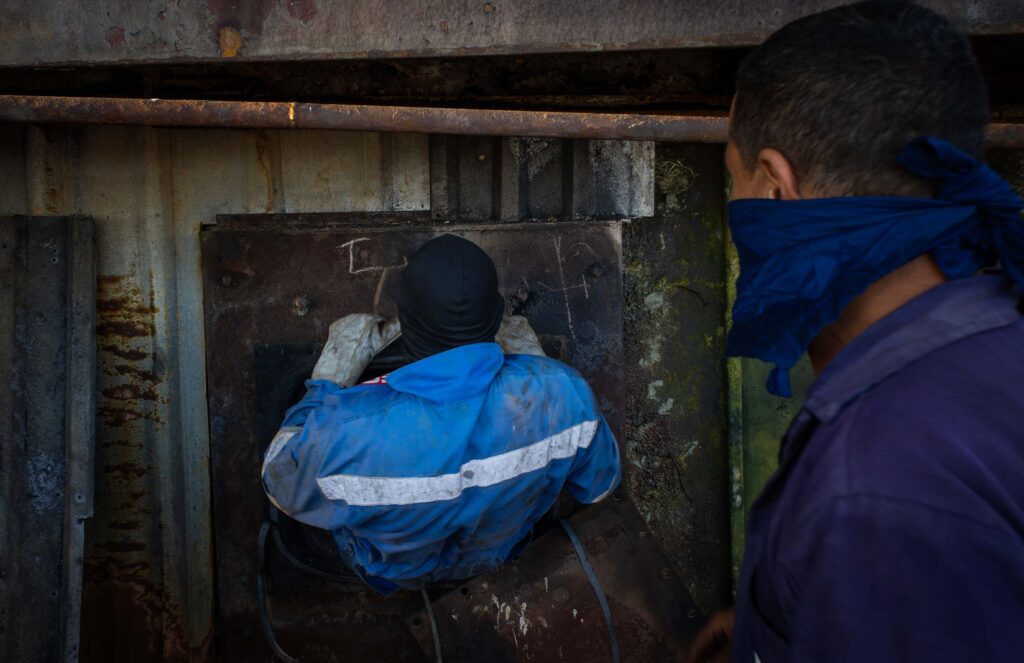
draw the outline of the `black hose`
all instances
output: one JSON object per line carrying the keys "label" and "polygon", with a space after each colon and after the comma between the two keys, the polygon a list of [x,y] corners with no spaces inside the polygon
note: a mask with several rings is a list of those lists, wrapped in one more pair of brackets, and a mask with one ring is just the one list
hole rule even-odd
{"label": "black hose", "polygon": [[566,519],[559,518],[559,522],[567,534],[585,573],[596,595],[607,625],[609,635],[612,659],[613,663],[620,663],[619,645],[607,599],[594,570],[587,559],[585,551],[576,534]]}
{"label": "black hose", "polygon": [[430,624],[433,640],[436,658],[436,663],[443,663],[440,639],[430,600],[425,587],[421,589],[421,594],[424,601],[427,616]]}
{"label": "black hose", "polygon": [[363,580],[353,573],[351,574],[338,573],[326,571],[301,561],[286,545],[281,535],[278,527],[274,526],[270,529],[276,547],[285,559],[295,567],[304,572],[329,581],[342,583],[355,584],[362,584]]}
{"label": "black hose", "polygon": [[266,588],[266,540],[272,524],[266,520],[261,527],[259,534],[258,546],[259,556],[259,568],[257,576],[257,584],[260,620],[264,634],[275,654],[286,663],[298,663],[298,659],[290,656],[281,648],[274,634],[270,619],[270,611],[269,600]]}

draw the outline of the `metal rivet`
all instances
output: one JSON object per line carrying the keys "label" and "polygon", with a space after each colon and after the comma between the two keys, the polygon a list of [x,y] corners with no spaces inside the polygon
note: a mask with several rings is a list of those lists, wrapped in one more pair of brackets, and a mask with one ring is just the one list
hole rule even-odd
{"label": "metal rivet", "polygon": [[230,275],[226,275],[222,277],[221,282],[224,286],[231,286],[232,284],[232,279]]}
{"label": "metal rivet", "polygon": [[672,576],[672,570],[666,567],[661,570],[661,577],[666,580],[671,578]]}
{"label": "metal rivet", "polygon": [[495,8],[493,4],[488,2],[484,4],[484,10],[486,13],[490,13],[494,11]]}

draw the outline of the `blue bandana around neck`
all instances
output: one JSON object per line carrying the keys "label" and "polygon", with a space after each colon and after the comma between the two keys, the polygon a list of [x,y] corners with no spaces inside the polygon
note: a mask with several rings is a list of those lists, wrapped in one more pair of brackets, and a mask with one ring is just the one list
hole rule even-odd
{"label": "blue bandana around neck", "polygon": [[914,174],[935,181],[935,198],[866,196],[785,201],[762,199],[741,199],[729,203],[730,228],[741,264],[726,354],[757,358],[775,365],[766,384],[769,393],[790,397],[789,371],[823,328],[837,319],[844,308],[877,280],[919,256],[930,253],[948,279],[964,278],[999,262],[1005,275],[1024,287],[1024,221],[1019,215],[1024,203],[993,170],[947,142],[930,136],[912,140],[899,154],[899,163]]}

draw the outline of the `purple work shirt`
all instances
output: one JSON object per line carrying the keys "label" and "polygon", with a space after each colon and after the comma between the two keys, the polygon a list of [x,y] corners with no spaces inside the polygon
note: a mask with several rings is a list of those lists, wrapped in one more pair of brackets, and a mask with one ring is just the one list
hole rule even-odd
{"label": "purple work shirt", "polygon": [[1024,319],[1018,309],[1018,293],[1001,276],[979,276],[948,283],[932,289],[876,323],[844,349],[813,384],[803,408],[783,440],[778,469],[751,510],[738,595],[732,655],[733,662],[823,661],[836,662],[1024,661]]}

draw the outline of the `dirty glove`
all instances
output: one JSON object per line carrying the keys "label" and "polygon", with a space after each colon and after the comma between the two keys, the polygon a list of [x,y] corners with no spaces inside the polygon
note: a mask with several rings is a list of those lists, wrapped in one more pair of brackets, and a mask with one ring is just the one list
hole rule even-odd
{"label": "dirty glove", "polygon": [[375,355],[400,335],[400,325],[396,318],[387,320],[375,314],[349,314],[334,322],[330,327],[328,340],[312,374],[313,379],[328,380],[346,388],[355,384]]}
{"label": "dirty glove", "polygon": [[522,316],[505,316],[502,321],[501,325],[495,337],[495,341],[506,354],[521,354],[545,356],[537,335],[530,325],[526,317]]}

